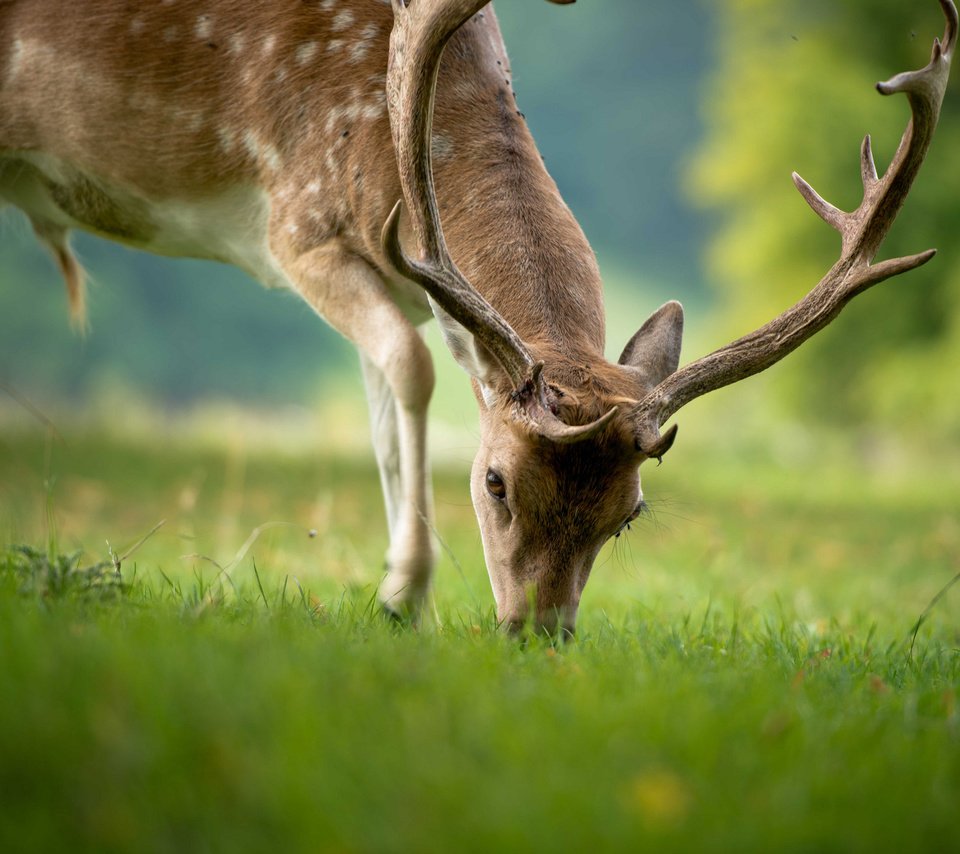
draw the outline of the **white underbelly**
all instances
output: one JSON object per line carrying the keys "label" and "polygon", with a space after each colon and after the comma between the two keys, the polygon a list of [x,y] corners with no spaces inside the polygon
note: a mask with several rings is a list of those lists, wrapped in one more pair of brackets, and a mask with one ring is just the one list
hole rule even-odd
{"label": "white underbelly", "polygon": [[268,232],[270,205],[268,195],[259,187],[237,185],[205,198],[148,200],[132,191],[110,186],[97,177],[87,175],[48,155],[19,153],[0,159],[0,198],[19,207],[37,224],[86,231],[161,255],[215,260],[235,265],[270,287],[283,287],[289,285],[269,249]]}
{"label": "white underbelly", "polygon": [[270,287],[283,287],[289,284],[269,248],[268,227],[270,208],[267,194],[255,187],[235,187],[215,197],[197,201],[168,201],[151,204],[149,214],[156,230],[140,248],[162,255],[211,259],[235,265]]}

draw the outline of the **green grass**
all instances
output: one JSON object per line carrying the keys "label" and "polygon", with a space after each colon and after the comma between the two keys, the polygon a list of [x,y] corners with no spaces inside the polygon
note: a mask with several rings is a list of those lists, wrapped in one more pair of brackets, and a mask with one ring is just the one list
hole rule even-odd
{"label": "green grass", "polygon": [[936,458],[867,464],[827,449],[789,463],[734,445],[720,458],[691,443],[643,478],[655,515],[602,555],[583,599],[577,642],[560,648],[537,638],[524,646],[497,633],[463,467],[437,472],[438,528],[447,544],[430,610],[418,631],[382,619],[373,600],[386,540],[376,474],[368,459],[253,450],[235,436],[206,446],[168,436],[123,441],[93,430],[50,442],[36,431],[0,433],[0,532],[3,542],[29,546],[0,551],[0,851],[294,851],[625,850],[657,845],[667,850],[950,850],[960,846],[956,807],[960,800],[960,586],[944,596],[921,627],[911,655],[910,631],[931,599],[960,569],[960,471]]}

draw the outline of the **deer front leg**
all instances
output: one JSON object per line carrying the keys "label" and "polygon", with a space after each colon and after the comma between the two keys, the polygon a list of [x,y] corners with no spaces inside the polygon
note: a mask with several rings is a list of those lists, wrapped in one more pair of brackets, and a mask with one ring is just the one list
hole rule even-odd
{"label": "deer front leg", "polygon": [[[388,377],[364,352],[361,357],[370,415],[372,441],[380,473],[390,536],[390,546],[387,556],[388,573],[380,587],[381,602],[388,611],[402,614],[416,611],[426,594],[435,561],[435,552],[430,532],[432,501],[426,443],[426,406],[413,413],[406,411],[406,405],[398,399]],[[420,375],[419,381],[432,390],[433,380],[432,365],[429,365],[429,376]]]}
{"label": "deer front leg", "polygon": [[360,351],[360,358],[367,398],[372,443],[379,470],[389,532],[391,539],[397,526],[403,493],[403,485],[401,479],[401,454],[398,424],[397,403],[385,375],[364,353]]}
{"label": "deer front leg", "polygon": [[427,410],[434,386],[432,358],[418,331],[392,300],[379,274],[366,262],[337,247],[313,250],[283,265],[288,278],[305,300],[328,322],[360,350],[371,411],[372,437],[381,475],[391,540],[387,554],[387,573],[378,591],[382,604],[390,613],[415,616],[427,595],[436,558],[431,535],[432,501],[426,439]]}

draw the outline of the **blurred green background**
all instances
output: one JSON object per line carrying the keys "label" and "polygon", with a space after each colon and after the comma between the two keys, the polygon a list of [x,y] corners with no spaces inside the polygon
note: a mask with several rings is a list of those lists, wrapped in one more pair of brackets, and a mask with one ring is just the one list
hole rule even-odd
{"label": "blurred green background", "polygon": [[[908,116],[905,99],[883,99],[872,88],[875,81],[926,62],[932,37],[943,29],[938,3],[895,0],[722,0],[603,0],[560,9],[528,0],[498,4],[520,100],[548,166],[595,248],[607,281],[611,355],[661,300],[674,296],[685,302],[693,335],[683,357],[689,360],[770,318],[805,293],[835,259],[839,241],[804,205],[788,177],[795,168],[836,204],[851,207],[859,202],[857,151],[863,133],[872,132],[881,169],[892,154]],[[171,414],[222,401],[248,409],[301,414],[347,398],[351,412],[360,407],[359,373],[352,350],[291,295],[265,291],[236,271],[215,264],[156,258],[79,235],[77,247],[93,278],[90,300],[91,333],[84,339],[69,332],[62,282],[19,213],[7,211],[0,240],[0,383],[44,407],[94,410],[111,420],[133,417],[132,398]],[[911,253],[936,245],[941,253],[929,266],[860,297],[844,317],[767,377],[723,394],[737,413],[748,399],[764,425],[768,416],[808,425],[862,428],[908,437],[918,432],[950,442],[960,436],[956,372],[960,350],[960,171],[953,159],[960,143],[960,88],[954,80],[930,157],[884,253]],[[437,407],[439,416],[471,424],[469,393],[446,354],[440,369],[458,376]]]}

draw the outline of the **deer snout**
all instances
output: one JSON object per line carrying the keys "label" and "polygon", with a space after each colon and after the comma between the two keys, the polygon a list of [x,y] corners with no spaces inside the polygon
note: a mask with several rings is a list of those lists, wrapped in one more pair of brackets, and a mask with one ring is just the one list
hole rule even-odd
{"label": "deer snout", "polygon": [[564,640],[573,638],[575,633],[577,606],[555,607],[537,609],[532,619],[530,609],[515,610],[507,615],[498,615],[501,629],[512,636],[520,637],[528,633],[559,637]]}

